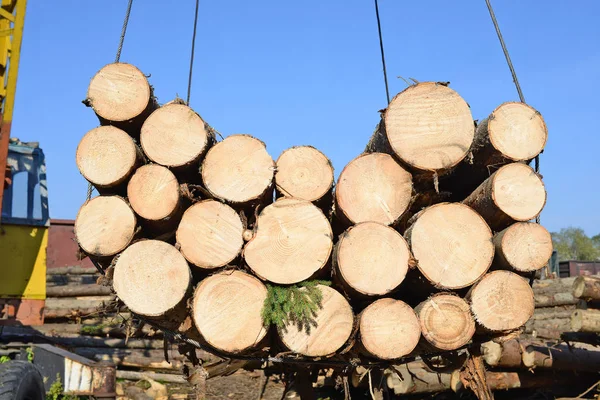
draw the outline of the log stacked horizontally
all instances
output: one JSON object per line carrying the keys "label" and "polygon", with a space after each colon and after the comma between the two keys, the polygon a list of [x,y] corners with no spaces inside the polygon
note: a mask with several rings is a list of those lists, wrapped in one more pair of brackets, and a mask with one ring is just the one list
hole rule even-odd
{"label": "log stacked horizontally", "polygon": [[[521,328],[534,313],[533,291],[524,276],[545,266],[551,254],[551,242],[546,229],[532,222],[545,205],[546,193],[541,178],[527,163],[544,149],[547,132],[540,114],[521,103],[506,103],[476,128],[468,104],[446,84],[431,82],[415,84],[396,96],[388,106],[365,150],[344,167],[335,185],[332,164],[324,154],[310,146],[291,147],[274,160],[262,141],[249,135],[231,135],[217,142],[214,130],[191,107],[177,100],[158,107],[144,74],[130,64],[118,63],[105,66],[91,81],[87,101],[102,123],[84,136],[77,150],[77,164],[83,176],[102,194],[83,204],[74,227],[82,251],[112,271],[114,292],[132,312],[189,335],[217,351],[229,354],[267,349],[289,351],[308,357],[340,356],[391,360],[421,353],[452,351],[488,336],[508,333]],[[296,297],[313,299],[316,304],[283,304],[284,322],[273,329],[263,322],[274,293],[296,290]],[[309,322],[293,319],[295,307],[310,307]],[[597,288],[583,291],[597,296]]]}

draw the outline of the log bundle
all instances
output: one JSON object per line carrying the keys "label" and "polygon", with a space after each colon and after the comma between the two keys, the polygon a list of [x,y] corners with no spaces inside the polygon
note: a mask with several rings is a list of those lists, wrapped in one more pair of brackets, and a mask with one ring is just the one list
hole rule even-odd
{"label": "log bundle", "polygon": [[[158,107],[146,79],[133,65],[114,63],[102,69],[89,85],[88,98],[102,125],[85,135],[77,151],[77,164],[83,176],[102,193],[81,206],[76,225],[77,239],[83,252],[111,272],[113,291],[132,313],[192,337],[218,353],[233,354],[283,350],[302,356],[394,360],[423,353],[453,351],[490,336],[509,333],[523,327],[535,311],[533,291],[523,275],[540,269],[547,263],[552,246],[547,230],[531,222],[545,206],[546,194],[541,178],[526,164],[545,147],[546,133],[542,117],[530,107],[513,102],[500,107],[477,130],[467,102],[444,83],[426,82],[413,85],[391,100],[365,150],[343,168],[336,183],[330,159],[312,146],[291,147],[274,160],[264,143],[251,135],[236,134],[217,141],[214,130],[192,108],[178,100]],[[454,181],[473,182],[472,192],[457,197],[465,187],[447,186]],[[276,316],[272,326],[265,322],[270,312]],[[481,177],[482,167],[490,172]]]}

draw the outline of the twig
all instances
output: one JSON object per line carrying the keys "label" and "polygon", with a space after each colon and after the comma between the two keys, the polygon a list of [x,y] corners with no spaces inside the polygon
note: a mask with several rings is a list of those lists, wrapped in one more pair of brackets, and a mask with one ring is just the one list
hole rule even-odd
{"label": "twig", "polygon": [[589,388],[584,392],[577,396],[576,398],[581,398],[587,394],[593,389],[600,384],[600,380],[595,383]]}

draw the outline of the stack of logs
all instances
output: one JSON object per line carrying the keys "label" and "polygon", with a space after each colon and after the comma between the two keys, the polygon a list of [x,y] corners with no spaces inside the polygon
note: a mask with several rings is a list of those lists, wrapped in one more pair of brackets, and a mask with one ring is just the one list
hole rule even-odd
{"label": "stack of logs", "polygon": [[[326,156],[311,146],[291,147],[274,162],[261,141],[249,135],[235,134],[217,142],[214,128],[180,99],[158,106],[145,75],[131,64],[118,63],[105,66],[91,79],[85,103],[93,109],[102,124],[82,137],[75,156],[80,172],[100,193],[80,207],[74,230],[82,251],[108,271],[115,294],[133,313],[163,327],[179,331],[221,353],[236,354],[269,348],[271,352],[288,351],[307,357],[323,357],[339,353],[348,358],[391,360],[414,354],[451,351],[491,335],[502,335],[520,329],[534,313],[534,297],[527,277],[547,264],[552,251],[550,234],[533,221],[545,205],[546,193],[540,176],[527,164],[544,149],[548,132],[540,113],[526,104],[511,102],[500,105],[483,121],[475,125],[468,104],[444,83],[426,82],[412,85],[391,100],[363,153],[344,166],[334,187],[334,169]],[[306,280],[327,279],[332,283],[313,286],[322,294],[308,325],[289,316],[277,329],[264,323],[265,308],[274,288],[293,285],[307,291]]]}

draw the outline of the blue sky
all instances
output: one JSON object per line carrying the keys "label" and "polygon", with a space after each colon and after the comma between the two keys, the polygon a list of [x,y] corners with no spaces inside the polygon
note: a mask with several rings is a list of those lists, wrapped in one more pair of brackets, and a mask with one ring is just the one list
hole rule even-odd
{"label": "blue sky", "polygon": [[[222,134],[249,133],[263,140],[273,158],[292,145],[312,144],[330,156],[338,174],[346,163],[362,151],[378,119],[378,110],[386,106],[373,2],[369,0],[283,1],[201,0],[191,105]],[[540,163],[548,193],[548,201],[541,221],[550,231],[573,225],[584,228],[588,234],[600,233],[599,138],[600,94],[600,4],[597,0],[563,1],[494,0],[495,10],[528,103],[542,112],[549,129],[549,141]],[[46,154],[51,218],[74,218],[85,197],[86,183],[75,166],[75,149],[80,138],[99,123],[91,110],[82,105],[90,77],[102,66],[114,60],[127,0],[92,1],[64,0],[59,7],[51,1],[29,0],[26,18],[12,135],[26,141],[39,141]],[[470,104],[474,119],[483,119],[501,102],[519,100],[483,0],[449,2],[440,0],[415,1],[379,0],[391,96],[407,86],[397,75],[422,81],[447,81]],[[160,102],[170,101],[176,94],[185,98],[194,7],[194,0],[177,1],[135,0],[121,60],[135,64],[150,77]]]}

